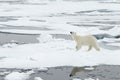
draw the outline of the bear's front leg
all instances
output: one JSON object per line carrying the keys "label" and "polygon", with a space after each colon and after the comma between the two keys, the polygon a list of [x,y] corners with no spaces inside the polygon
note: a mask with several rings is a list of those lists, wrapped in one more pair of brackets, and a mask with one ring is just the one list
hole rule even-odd
{"label": "bear's front leg", "polygon": [[76,51],[77,51],[82,47],[80,45],[76,45]]}
{"label": "bear's front leg", "polygon": [[89,44],[89,49],[86,51],[90,51],[92,48],[91,44],[90,46]]}

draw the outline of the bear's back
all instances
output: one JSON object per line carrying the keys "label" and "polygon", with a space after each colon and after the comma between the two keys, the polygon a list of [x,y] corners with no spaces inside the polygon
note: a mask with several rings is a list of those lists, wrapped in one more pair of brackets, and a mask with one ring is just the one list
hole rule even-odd
{"label": "bear's back", "polygon": [[89,45],[94,43],[98,40],[93,36],[89,35],[84,35],[86,36],[82,36],[81,35],[80,40],[83,45]]}

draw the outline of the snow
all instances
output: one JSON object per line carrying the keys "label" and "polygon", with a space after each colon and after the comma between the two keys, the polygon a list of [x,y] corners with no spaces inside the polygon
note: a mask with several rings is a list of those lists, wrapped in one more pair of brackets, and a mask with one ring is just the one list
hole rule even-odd
{"label": "snow", "polygon": [[[100,79],[95,79],[90,78],[86,79],[83,80],[98,80]],[[75,80],[80,80],[82,79],[74,78],[76,79],[72,79]]]}
{"label": "snow", "polygon": [[42,33],[44,34],[39,35],[41,36],[36,39],[38,39],[40,43],[44,43],[52,40],[52,35],[46,34]]}
{"label": "snow", "polygon": [[15,72],[13,72],[9,74],[5,77],[5,80],[24,80],[28,79],[30,74],[31,74],[31,72],[25,73]]}
{"label": "snow", "polygon": [[84,79],[87,80],[100,80],[97,78],[98,79],[87,78],[89,79]]}
{"label": "snow", "polygon": [[[81,29],[79,28],[75,28],[71,26],[69,26],[68,30],[66,27],[66,30],[53,30],[55,31],[52,30],[48,31],[50,30],[46,31],[32,30],[18,30],[14,29],[6,30],[5,29],[1,30],[0,31],[5,32],[18,33],[32,34],[45,34],[43,33],[52,34],[69,34],[70,31],[74,31],[82,35],[91,34],[105,34],[103,33],[108,34],[110,34],[114,36],[119,35],[120,28],[119,27],[115,27],[107,31],[99,30],[97,27],[93,28],[88,28],[82,27]],[[60,24],[59,26],[61,26]]]}
{"label": "snow", "polygon": [[75,80],[82,80],[80,79],[74,78],[76,79],[72,79]]}
{"label": "snow", "polygon": [[87,80],[100,80],[97,78],[98,79],[87,78],[89,79],[84,79]]}
{"label": "snow", "polygon": [[43,80],[43,79],[39,77],[35,77],[35,79],[33,80]]}
{"label": "snow", "polygon": [[18,45],[13,43],[11,44],[9,43],[2,46],[3,48],[10,47],[8,48],[16,47]]}
{"label": "snow", "polygon": [[[95,1],[70,2],[63,1],[61,2],[52,1],[45,5],[24,5],[19,4],[15,5],[2,5],[0,6],[1,10],[0,11],[2,17],[7,16],[5,17],[13,16],[20,17],[15,19],[17,19],[18,20],[13,20],[4,22],[0,22],[0,25],[5,27],[7,27],[3,25],[7,25],[16,26],[16,29],[1,29],[0,31],[8,32],[25,33],[41,33],[46,31],[34,30],[29,30],[29,28],[33,27],[34,29],[37,28],[47,28],[51,30],[52,31],[47,31],[45,32],[52,33],[58,33],[59,30],[59,33],[65,33],[71,31],[79,32],[81,34],[92,34],[107,33],[113,35],[118,35],[120,30],[119,25],[110,24],[106,24],[92,23],[97,19],[102,20],[106,19],[106,18],[111,20],[112,19],[114,18],[114,20],[118,21],[120,20],[118,15],[115,14],[119,14],[119,9],[118,9],[120,6],[119,4],[107,4],[107,5],[103,3],[99,3]],[[111,16],[106,13],[107,14],[106,16],[102,16],[94,17],[86,15],[80,16],[72,16],[67,15],[59,16],[59,14],[73,14],[77,15],[77,12],[83,11],[87,11],[92,10],[95,12],[89,14],[93,15],[97,15],[97,12],[95,11],[94,10],[102,10],[100,9],[104,9],[112,11],[114,11],[108,14],[112,14]],[[79,26],[74,26],[70,24],[66,24],[69,22],[71,22],[71,21],[80,23],[81,21],[85,22],[80,24],[90,24],[90,23],[94,25],[100,25],[96,28],[97,27],[87,27],[87,28],[83,26],[77,27]],[[101,29],[97,28],[103,26],[105,27],[110,26],[118,26],[114,28],[109,30],[110,31],[99,30]],[[33,19],[38,20],[44,20],[45,22],[36,21],[32,21]],[[35,0],[31,0],[29,1],[34,2],[36,3],[37,1],[41,2],[43,1]],[[86,20],[86,18],[90,19],[91,22],[86,22],[85,18]],[[23,27],[24,26],[28,29],[26,30],[21,28],[25,28]],[[105,14],[103,13],[102,13],[98,12],[100,14]],[[65,5],[66,6],[61,6],[61,5]],[[53,17],[48,17],[51,16]],[[116,30],[117,28],[117,32]],[[57,16],[54,16],[55,15]]]}
{"label": "snow", "polygon": [[[120,24],[107,24],[93,23],[96,21],[102,21],[100,22],[109,21],[120,21],[120,16],[118,15],[120,12],[119,13],[120,4],[108,3],[99,3],[99,1],[82,1],[78,2],[56,1],[52,1],[44,0],[40,2],[44,2],[48,4],[41,5],[16,4],[8,5],[10,4],[0,4],[0,16],[3,17],[13,17],[17,20],[0,21],[0,31],[3,32],[19,33],[24,34],[40,34],[40,35],[39,39],[38,37],[39,43],[33,44],[26,44],[22,45],[10,44],[9,43],[0,47],[0,57],[6,57],[1,59],[0,60],[0,68],[42,68],[46,67],[65,66],[90,66],[104,64],[116,65],[120,65],[120,50],[111,50],[105,49],[101,47],[101,51],[97,52],[97,51],[93,49],[89,52],[86,51],[88,47],[85,47],[78,51],[75,50],[75,42],[70,40],[58,39],[53,38],[50,34],[65,34],[69,35],[69,31],[74,31],[81,35],[84,34],[102,34],[104,33],[115,36],[120,34]],[[12,77],[10,76],[17,74],[19,74],[15,76],[18,80],[19,75],[23,76],[23,73],[15,72],[13,72],[13,73],[8,75],[7,79]],[[71,25],[76,23],[80,24],[97,25],[99,25],[94,27],[87,26],[89,27]],[[104,39],[103,41],[113,42],[118,41],[120,40],[118,39]],[[104,27],[102,28],[110,26],[116,26],[108,30],[102,30],[99,28]],[[101,13],[97,10],[102,10],[104,9],[110,11],[110,13]],[[36,3],[40,0],[27,0],[29,4],[30,3]],[[82,14],[84,13],[79,14],[79,12],[83,11],[92,11],[94,12]],[[110,44],[113,45],[119,46],[120,44],[112,43]],[[50,30],[38,30],[42,28],[46,28]]]}
{"label": "snow", "polygon": [[94,70],[96,68],[90,67],[88,68],[84,68],[87,70]]}
{"label": "snow", "polygon": [[27,3],[48,3],[50,1],[48,0],[26,0]]}
{"label": "snow", "polygon": [[[6,48],[0,47],[0,56],[2,56],[7,57],[1,60],[0,61],[0,68],[34,68],[47,67],[64,66],[86,66],[86,65],[90,66],[102,64],[120,65],[119,60],[119,56],[120,58],[119,52],[120,50],[108,50],[101,48],[101,52],[100,50],[99,52],[94,49],[91,50],[93,51],[88,52],[87,49],[87,47],[83,47],[81,50],[77,51],[75,49],[75,42],[70,40],[58,39],[54,39],[54,38],[45,42],[41,42],[37,44],[29,44],[19,45],[15,47],[9,48],[10,47]],[[45,36],[41,37],[44,39],[48,39],[50,37],[47,33],[46,36],[47,34],[46,38]]]}

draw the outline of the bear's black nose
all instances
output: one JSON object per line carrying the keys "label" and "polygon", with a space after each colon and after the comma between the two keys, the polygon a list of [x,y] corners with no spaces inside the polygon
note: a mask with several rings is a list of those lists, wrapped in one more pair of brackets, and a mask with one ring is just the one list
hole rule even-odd
{"label": "bear's black nose", "polygon": [[71,35],[73,32],[70,32]]}
{"label": "bear's black nose", "polygon": [[72,77],[74,75],[71,74],[68,76]]}

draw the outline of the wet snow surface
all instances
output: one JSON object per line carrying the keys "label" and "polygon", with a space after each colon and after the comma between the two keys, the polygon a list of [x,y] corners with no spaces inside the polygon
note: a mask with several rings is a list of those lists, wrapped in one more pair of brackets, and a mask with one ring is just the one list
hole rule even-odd
{"label": "wet snow surface", "polygon": [[[120,57],[120,0],[0,0],[0,80],[60,80],[116,80],[120,80],[119,75],[120,74],[119,69],[120,61],[119,63]],[[71,31],[77,32],[77,34],[84,35],[89,34],[95,36],[98,40],[99,46],[100,44],[101,51],[98,52],[93,49],[89,52],[85,51],[89,48],[85,47],[78,51],[75,50],[75,43],[72,39],[69,33]],[[79,73],[79,71],[71,77],[69,76],[73,68],[74,67],[56,67],[58,66],[72,66],[83,67]],[[90,72],[85,70],[83,66],[96,66],[97,64],[98,66]],[[49,68],[42,71],[38,68],[45,68]],[[100,65],[104,63],[106,65]]]}

